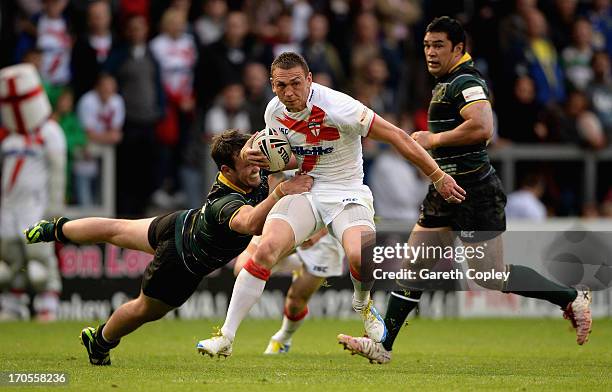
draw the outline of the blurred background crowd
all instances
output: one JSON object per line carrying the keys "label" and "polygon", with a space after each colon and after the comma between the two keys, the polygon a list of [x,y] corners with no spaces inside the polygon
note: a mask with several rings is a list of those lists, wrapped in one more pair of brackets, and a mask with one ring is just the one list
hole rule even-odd
{"label": "blurred background crowd", "polygon": [[[0,67],[24,61],[36,65],[54,110],[53,115],[64,130],[68,144],[67,201],[83,207],[100,203],[100,161],[90,152],[93,143],[113,148],[116,158],[116,216],[139,217],[160,210],[201,206],[216,170],[207,152],[212,135],[231,127],[250,133],[264,128],[263,111],[273,95],[269,83],[269,67],[274,57],[284,51],[299,51],[309,63],[316,82],[348,93],[408,132],[424,129],[433,82],[425,67],[421,45],[426,26],[435,16],[448,15],[461,20],[469,34],[468,50],[489,83],[497,122],[492,150],[527,143],[543,146],[571,145],[588,152],[608,151],[612,136],[612,7],[609,0],[456,0],[97,0],[18,0],[0,2],[2,51]],[[612,161],[600,160],[595,201],[585,201],[581,188],[583,171],[578,163],[565,161],[523,162],[517,172],[517,189],[510,196],[508,215],[543,219],[547,216],[612,216]],[[373,190],[378,216],[414,220],[427,185],[417,172],[393,151],[365,140],[366,180]]]}

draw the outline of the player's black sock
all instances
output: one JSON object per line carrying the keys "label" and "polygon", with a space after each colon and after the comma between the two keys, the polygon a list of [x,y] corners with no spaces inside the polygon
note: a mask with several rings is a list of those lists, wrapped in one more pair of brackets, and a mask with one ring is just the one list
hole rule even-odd
{"label": "player's black sock", "polygon": [[422,292],[420,291],[413,291],[402,290],[398,291],[393,291],[389,298],[386,314],[384,321],[388,331],[383,346],[386,350],[391,351],[394,341],[407,317],[412,310],[418,305]]}
{"label": "player's black sock", "polygon": [[577,291],[573,288],[560,285],[544,277],[534,270],[525,266],[517,265],[509,265],[510,274],[503,291],[512,293],[527,297],[542,299],[546,300],[565,309],[569,303],[573,302],[577,295]]}
{"label": "player's black sock", "polygon": [[120,340],[115,341],[113,342],[109,342],[104,339],[102,333],[105,323],[101,325],[100,325],[96,332],[95,337],[95,343],[97,347],[98,348],[103,352],[107,352],[112,349],[116,347],[117,347],[120,342]]}

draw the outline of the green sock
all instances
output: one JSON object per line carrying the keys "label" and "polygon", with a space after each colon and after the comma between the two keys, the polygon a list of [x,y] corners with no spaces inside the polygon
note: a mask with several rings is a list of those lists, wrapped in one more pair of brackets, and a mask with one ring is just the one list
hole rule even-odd
{"label": "green sock", "polygon": [[503,292],[517,294],[526,297],[544,299],[565,309],[567,305],[574,301],[577,295],[577,291],[573,288],[560,285],[544,277],[534,270],[525,266],[517,265],[509,265],[510,270],[510,274],[505,286]]}
{"label": "green sock", "polygon": [[389,298],[386,314],[384,321],[388,331],[382,347],[391,352],[395,340],[409,313],[418,305],[422,292],[420,291],[414,291],[402,290],[400,291],[393,291]]}

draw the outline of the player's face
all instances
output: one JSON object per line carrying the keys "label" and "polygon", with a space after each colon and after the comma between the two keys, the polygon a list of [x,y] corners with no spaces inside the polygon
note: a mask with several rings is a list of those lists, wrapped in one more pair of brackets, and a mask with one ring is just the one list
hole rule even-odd
{"label": "player's face", "polygon": [[460,43],[453,47],[452,43],[448,38],[446,33],[442,32],[427,32],[423,41],[425,58],[428,70],[436,78],[446,75],[452,67],[461,59],[463,44]]}
{"label": "player's face", "polygon": [[241,159],[236,155],[235,162],[235,167],[234,171],[236,184],[242,188],[247,189],[253,189],[257,187],[261,184],[260,169],[259,167],[248,163],[246,160]]}
{"label": "player's face", "polygon": [[272,74],[271,81],[273,91],[279,99],[286,107],[289,112],[298,112],[306,108],[306,104],[310,90],[312,79],[312,74],[305,75],[304,70],[299,65],[290,69],[275,68]]}

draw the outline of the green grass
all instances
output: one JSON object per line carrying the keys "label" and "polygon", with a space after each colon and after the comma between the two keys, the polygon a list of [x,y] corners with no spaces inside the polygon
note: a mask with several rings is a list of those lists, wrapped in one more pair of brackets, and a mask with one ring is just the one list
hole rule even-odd
{"label": "green grass", "polygon": [[[208,390],[359,391],[384,392],[398,390],[509,390],[513,391],[554,390],[612,390],[612,320],[596,320],[590,342],[582,347],[576,345],[575,337],[563,320],[486,319],[482,320],[415,320],[401,332],[394,349],[393,361],[388,365],[371,365],[364,358],[351,356],[336,343],[335,337],[339,332],[359,334],[360,321],[308,320],[295,336],[291,353],[282,357],[265,357],[261,354],[270,336],[278,327],[279,321],[245,321],[239,332],[232,357],[226,360],[211,359],[196,354],[195,343],[208,335],[217,321],[176,321],[166,320],[147,325],[126,338],[112,354],[113,365],[109,367],[94,367],[88,364],[84,348],[78,344],[77,335],[86,323],[64,322],[52,324],[20,323],[0,323],[0,371],[63,371],[70,375],[69,385],[45,388],[54,391],[64,390],[85,391],[109,390],[133,392],[167,390],[196,391]],[[44,387],[0,387],[0,389],[22,391],[29,389],[41,392]]]}

